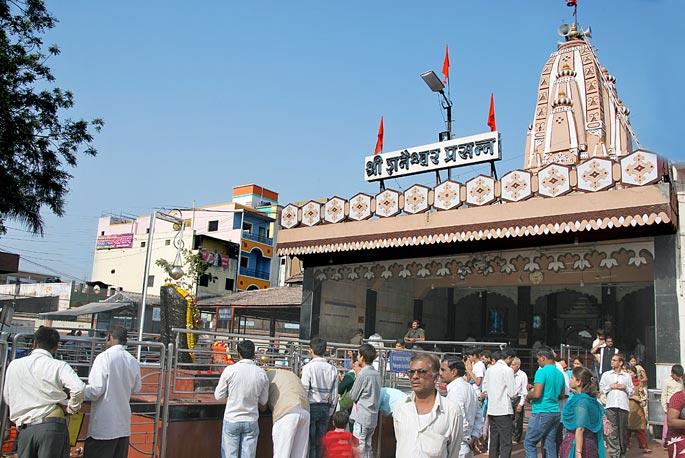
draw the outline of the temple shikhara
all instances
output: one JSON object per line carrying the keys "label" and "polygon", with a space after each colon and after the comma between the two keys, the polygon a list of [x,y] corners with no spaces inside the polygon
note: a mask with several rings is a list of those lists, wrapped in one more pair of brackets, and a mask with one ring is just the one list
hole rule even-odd
{"label": "temple shikhara", "polygon": [[[277,254],[301,260],[304,278],[300,332],[301,339],[321,335],[334,342],[347,342],[357,328],[363,328],[366,337],[377,332],[386,339],[402,338],[411,320],[420,320],[430,341],[505,341],[516,347],[531,347],[537,340],[555,346],[563,343],[590,348],[597,327],[614,336],[619,348],[631,352],[638,340],[646,345],[647,368],[680,361],[679,286],[680,254],[676,168],[656,153],[642,149],[629,120],[630,111],[620,98],[616,76],[602,66],[585,30],[573,23],[564,29],[565,38],[543,63],[539,81],[531,81],[531,118],[524,152],[509,152],[524,158],[520,169],[497,175],[478,175],[464,182],[444,180],[432,187],[416,184],[405,190],[383,189],[374,196],[366,193],[286,205],[281,212]],[[431,146],[425,150],[367,163],[367,173],[380,173],[385,166],[393,172],[420,162],[422,152],[437,165],[451,149]],[[462,145],[451,150],[464,159],[474,156],[475,147]]]}

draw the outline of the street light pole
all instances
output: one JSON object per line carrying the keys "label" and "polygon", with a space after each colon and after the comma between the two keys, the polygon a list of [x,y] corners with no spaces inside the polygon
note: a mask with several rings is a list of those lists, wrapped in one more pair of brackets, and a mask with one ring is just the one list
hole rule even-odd
{"label": "street light pole", "polygon": [[[178,218],[162,212],[153,212],[150,217],[151,220],[149,229],[145,261],[141,303],[139,317],[139,325],[138,340],[143,341],[143,334],[147,301],[148,283],[148,279],[151,265],[152,247],[154,236],[155,223],[157,218],[161,219],[170,223],[177,224],[182,228],[184,223],[182,218]],[[140,362],[142,348],[139,344],[137,348],[137,358]],[[181,271],[181,277],[183,274]]]}
{"label": "street light pole", "polygon": [[[421,74],[421,77],[431,90],[433,92],[439,93],[442,97],[441,104],[442,108],[446,110],[447,114],[447,140],[451,140],[452,136],[452,103],[444,92],[445,86],[441,80],[437,76],[433,70],[430,70]],[[436,184],[439,184],[440,180],[439,172],[436,170]],[[448,179],[451,179],[451,169],[448,169]],[[440,141],[444,141],[441,131],[440,137]]]}
{"label": "street light pole", "polygon": [[[146,251],[146,255],[144,269],[144,274],[142,292],[142,296],[139,317],[139,326],[138,341],[143,341],[143,332],[145,317],[147,293],[148,289],[148,281],[152,251],[153,236],[157,212],[153,212],[150,217],[150,223]],[[142,348],[139,344],[137,347],[137,358],[140,362]]]}

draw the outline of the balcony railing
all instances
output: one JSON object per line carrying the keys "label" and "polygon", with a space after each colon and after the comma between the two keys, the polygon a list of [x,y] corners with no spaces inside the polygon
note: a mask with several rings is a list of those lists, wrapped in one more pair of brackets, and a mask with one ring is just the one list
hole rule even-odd
{"label": "balcony railing", "polygon": [[271,238],[258,235],[247,232],[243,232],[243,238],[261,243],[271,246],[273,246],[273,239]]}
{"label": "balcony railing", "polygon": [[251,277],[265,280],[269,280],[269,273],[268,271],[264,271],[253,269],[242,267],[240,269],[240,275],[247,276]]}

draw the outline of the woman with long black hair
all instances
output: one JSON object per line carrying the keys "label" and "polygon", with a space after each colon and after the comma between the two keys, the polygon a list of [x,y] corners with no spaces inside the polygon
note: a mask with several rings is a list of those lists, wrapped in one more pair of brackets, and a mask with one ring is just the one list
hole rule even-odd
{"label": "woman with long black hair", "polygon": [[568,401],[562,413],[562,421],[565,431],[559,454],[559,458],[604,458],[603,420],[604,409],[598,400],[598,394],[597,381],[590,370],[584,367],[577,367],[573,369],[570,381],[570,387],[574,394]]}

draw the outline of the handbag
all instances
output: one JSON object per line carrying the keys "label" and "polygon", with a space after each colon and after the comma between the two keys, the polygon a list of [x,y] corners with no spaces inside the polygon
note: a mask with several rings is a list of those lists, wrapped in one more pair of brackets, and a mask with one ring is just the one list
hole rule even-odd
{"label": "handbag", "polygon": [[351,410],[352,407],[354,403],[353,402],[350,395],[350,390],[347,390],[340,396],[339,403],[341,409],[347,410]]}

